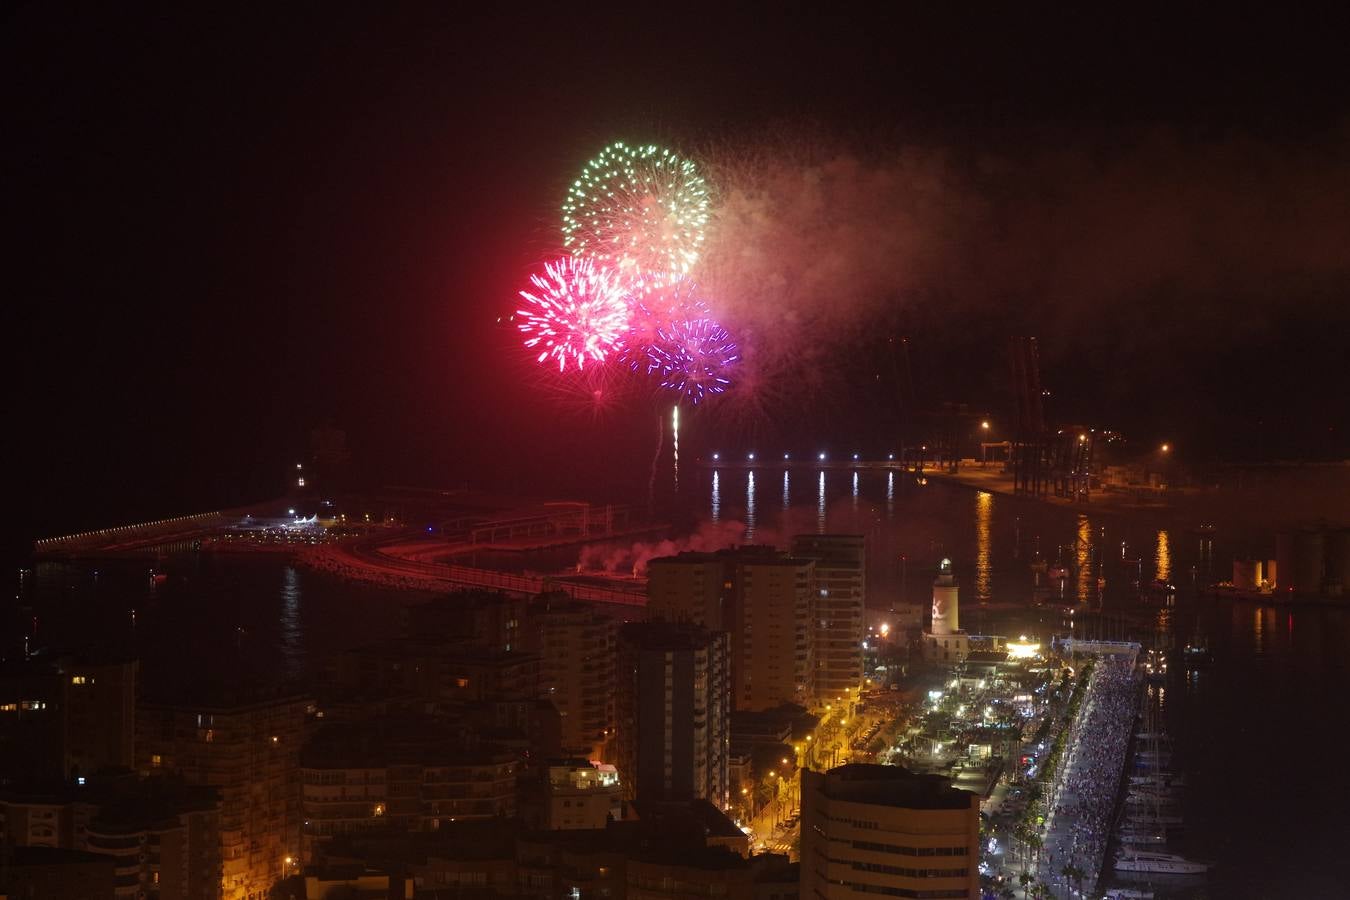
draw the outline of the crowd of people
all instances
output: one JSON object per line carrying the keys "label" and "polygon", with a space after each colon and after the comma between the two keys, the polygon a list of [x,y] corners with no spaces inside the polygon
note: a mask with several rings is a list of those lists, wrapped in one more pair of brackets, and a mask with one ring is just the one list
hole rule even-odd
{"label": "crowd of people", "polygon": [[1083,873],[1083,884],[1089,889],[1100,871],[1110,834],[1115,802],[1136,713],[1138,676],[1130,659],[1109,657],[1099,661],[1091,676],[1072,736],[1068,761],[1055,780],[1050,795],[1042,879],[1048,881],[1062,880],[1064,867],[1069,864]]}

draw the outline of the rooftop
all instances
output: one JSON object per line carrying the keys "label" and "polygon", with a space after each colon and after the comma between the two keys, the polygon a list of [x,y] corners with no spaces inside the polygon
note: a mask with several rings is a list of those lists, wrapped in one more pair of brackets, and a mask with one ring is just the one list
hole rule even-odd
{"label": "rooftop", "polygon": [[836,768],[816,777],[822,779],[821,791],[831,799],[901,808],[933,810],[947,809],[962,810],[971,808],[975,794],[951,787],[949,779],[939,775],[917,774],[898,766],[853,763]]}
{"label": "rooftop", "polygon": [[626,623],[619,631],[621,641],[649,650],[696,650],[705,648],[713,641],[713,633],[700,626],[688,623],[657,621]]}

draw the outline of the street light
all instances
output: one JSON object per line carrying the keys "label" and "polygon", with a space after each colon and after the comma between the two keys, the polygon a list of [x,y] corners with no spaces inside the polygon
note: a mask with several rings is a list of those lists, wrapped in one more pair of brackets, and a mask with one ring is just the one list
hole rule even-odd
{"label": "street light", "polygon": [[1171,447],[1169,443],[1163,443],[1161,446],[1161,452],[1166,453],[1170,452]]}
{"label": "street light", "polygon": [[989,421],[985,420],[981,422],[981,427],[984,431],[988,431],[990,427]]}

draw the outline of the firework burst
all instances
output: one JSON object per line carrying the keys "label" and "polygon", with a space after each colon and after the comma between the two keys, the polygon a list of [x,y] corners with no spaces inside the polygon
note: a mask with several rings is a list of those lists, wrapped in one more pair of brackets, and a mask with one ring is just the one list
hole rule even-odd
{"label": "firework burst", "polygon": [[663,387],[677,391],[696,404],[709,394],[722,394],[730,383],[729,371],[739,358],[738,348],[726,330],[708,317],[678,321],[660,331],[657,340],[648,351],[650,370],[661,373]]}
{"label": "firework burst", "polygon": [[537,362],[542,363],[551,358],[557,361],[559,372],[564,372],[572,362],[578,370],[584,369],[587,362],[604,363],[627,324],[628,312],[623,289],[611,272],[588,259],[565,257],[545,265],[544,273],[530,276],[534,291],[522,290],[519,295],[530,305],[516,311],[522,320],[517,327],[526,337],[525,346],[537,351]]}
{"label": "firework burst", "polygon": [[655,280],[675,278],[688,273],[699,258],[709,214],[708,188],[692,162],[654,144],[632,148],[620,142],[611,144],[586,165],[580,177],[570,186],[563,207],[564,246],[573,254],[614,266],[626,275]]}
{"label": "firework burst", "polygon": [[693,280],[681,278],[666,284],[639,283],[630,289],[628,295],[629,314],[627,327],[619,342],[619,360],[634,371],[649,374],[653,371],[651,349],[660,339],[661,332],[684,320],[709,318],[711,312]]}

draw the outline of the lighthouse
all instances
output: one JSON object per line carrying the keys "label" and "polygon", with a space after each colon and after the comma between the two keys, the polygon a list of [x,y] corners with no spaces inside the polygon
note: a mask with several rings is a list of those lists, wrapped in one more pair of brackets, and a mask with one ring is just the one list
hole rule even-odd
{"label": "lighthouse", "polygon": [[952,562],[949,558],[942,558],[933,585],[931,621],[929,629],[924,632],[924,648],[926,658],[931,661],[959,663],[970,653],[970,636],[960,629],[958,590]]}
{"label": "lighthouse", "polygon": [[931,634],[939,636],[947,636],[959,632],[959,611],[958,590],[952,568],[951,559],[943,558],[940,563],[937,576],[933,582]]}

